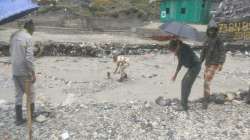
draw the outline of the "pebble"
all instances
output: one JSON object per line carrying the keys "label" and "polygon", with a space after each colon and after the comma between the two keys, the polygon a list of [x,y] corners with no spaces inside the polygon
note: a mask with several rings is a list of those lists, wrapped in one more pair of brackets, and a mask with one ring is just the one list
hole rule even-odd
{"label": "pebble", "polygon": [[68,132],[65,132],[61,135],[62,139],[62,140],[66,140],[69,139],[69,135]]}
{"label": "pebble", "polygon": [[227,101],[231,101],[235,99],[236,97],[236,93],[232,92],[228,92],[227,94],[226,92],[226,99]]}
{"label": "pebble", "polygon": [[41,115],[40,114],[37,118],[36,116],[36,121],[40,123],[42,123],[48,120],[47,119],[45,116]]}
{"label": "pebble", "polygon": [[161,106],[170,106],[171,104],[171,100],[163,97],[162,96],[158,97],[155,101],[155,103]]}
{"label": "pebble", "polygon": [[225,96],[223,95],[220,95],[216,96],[214,103],[215,102],[217,104],[224,104],[225,102]]}
{"label": "pebble", "polygon": [[[85,104],[80,101],[75,101],[71,106],[63,106],[59,105],[55,107],[51,107],[56,115],[56,118],[47,118],[47,121],[43,122],[42,125],[39,123],[33,123],[34,131],[34,137],[38,139],[48,139],[55,140],[60,139],[64,140],[71,139],[109,139],[113,140],[118,139],[132,139],[136,137],[136,139],[150,139],[154,140],[163,139],[187,139],[198,140],[206,138],[229,139],[233,137],[240,140],[242,138],[247,136],[246,132],[250,131],[250,126],[247,119],[248,113],[248,107],[244,104],[238,104],[236,108],[232,104],[224,105],[211,105],[207,111],[202,110],[200,107],[200,103],[196,102],[191,102],[190,105],[192,108],[187,116],[186,113],[174,111],[172,105],[165,107],[159,106],[146,101],[136,101],[136,100],[129,103],[122,103],[110,104],[112,103]],[[0,110],[0,114],[1,122],[7,127],[0,127],[0,132],[6,128],[11,136],[26,136],[26,131],[21,128],[15,126],[13,119],[13,114]],[[170,101],[174,102],[180,102],[175,99]],[[228,135],[221,135],[224,131]],[[146,107],[152,108],[149,110],[145,110]],[[231,114],[237,114],[237,117]],[[236,128],[234,124],[238,124]],[[136,110],[131,109],[136,107]],[[86,105],[89,108],[85,108]],[[80,110],[76,112],[75,110]],[[70,135],[68,130],[70,130]],[[2,137],[1,132],[0,137]]]}

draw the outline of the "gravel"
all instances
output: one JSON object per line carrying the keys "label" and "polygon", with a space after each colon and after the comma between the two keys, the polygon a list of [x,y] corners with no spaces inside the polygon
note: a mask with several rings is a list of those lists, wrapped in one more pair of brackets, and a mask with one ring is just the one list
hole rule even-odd
{"label": "gravel", "polygon": [[[193,140],[221,140],[245,140],[250,138],[250,131],[249,106],[242,101],[237,102],[229,102],[224,105],[218,105],[211,103],[208,110],[201,110],[201,103],[195,102],[190,103],[190,112],[178,112],[173,109],[174,105],[163,107],[151,102],[139,101],[132,101],[127,103],[111,104],[113,103],[84,104],[79,101],[67,106],[59,106],[53,107],[48,104],[44,105],[53,115],[50,115],[47,121],[40,123],[35,122],[33,125],[33,139],[42,140],[46,139],[53,140],[61,139],[62,137],[74,140],[85,139],[150,139]],[[11,139],[25,139],[27,136],[27,130],[25,126],[15,127],[14,120],[13,103],[6,103],[0,105],[0,117],[1,121],[0,134],[0,138]],[[179,102],[175,98],[172,102]]]}

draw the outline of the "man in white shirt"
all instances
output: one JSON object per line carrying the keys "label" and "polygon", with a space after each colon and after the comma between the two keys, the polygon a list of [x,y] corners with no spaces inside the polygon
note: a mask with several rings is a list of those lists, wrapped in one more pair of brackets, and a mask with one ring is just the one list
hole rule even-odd
{"label": "man in white shirt", "polygon": [[114,74],[119,73],[121,74],[121,76],[119,80],[121,82],[125,79],[127,78],[127,73],[125,71],[126,67],[127,69],[129,65],[129,58],[126,57],[121,55],[119,56],[120,55],[117,55],[113,56],[113,62],[116,63],[116,67],[114,73]]}
{"label": "man in white shirt", "polygon": [[30,90],[32,104],[31,102],[31,111],[33,114],[35,108],[34,103],[35,96],[34,95],[34,90],[33,85],[36,81],[36,77],[34,67],[34,61],[32,41],[32,35],[34,31],[34,24],[32,20],[30,20],[25,23],[24,28],[12,34],[11,38],[10,39],[10,61],[12,65],[12,74],[14,82],[16,92],[15,101],[16,121],[15,122],[17,126],[22,124],[26,122],[23,118],[22,113],[22,105],[23,97],[25,90],[25,81],[30,80],[32,84],[31,85]]}

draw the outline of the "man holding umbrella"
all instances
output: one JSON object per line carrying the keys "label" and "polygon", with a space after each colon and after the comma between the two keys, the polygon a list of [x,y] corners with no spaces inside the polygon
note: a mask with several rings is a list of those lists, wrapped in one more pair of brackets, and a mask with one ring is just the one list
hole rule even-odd
{"label": "man holding umbrella", "polygon": [[[24,29],[20,30],[16,32],[11,36],[10,43],[10,49],[12,69],[12,73],[15,87],[16,91],[15,101],[16,121],[17,122],[15,122],[17,126],[22,124],[26,121],[23,118],[22,110],[22,106],[23,96],[25,92],[26,87],[25,86],[25,82],[30,79],[32,83],[35,83],[36,79],[34,67],[34,58],[33,53],[32,38],[31,34],[32,35],[34,31],[34,24],[32,20],[28,20],[24,25]],[[30,90],[31,96],[31,112],[34,112],[34,91],[33,86],[32,84]]]}

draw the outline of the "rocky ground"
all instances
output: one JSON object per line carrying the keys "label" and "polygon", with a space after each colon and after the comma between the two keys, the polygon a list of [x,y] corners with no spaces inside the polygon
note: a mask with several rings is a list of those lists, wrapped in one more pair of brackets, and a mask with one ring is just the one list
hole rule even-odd
{"label": "rocky ground", "polygon": [[[60,106],[51,108],[53,113],[45,122],[41,123],[35,122],[33,125],[33,133],[34,139],[40,140],[47,139],[51,140],[68,139],[76,140],[85,139],[144,139],[167,140],[233,140],[248,140],[250,137],[250,121],[248,117],[250,115],[249,106],[242,102],[233,102],[222,105],[210,104],[208,111],[201,110],[201,104],[197,102],[191,103],[191,108],[189,112],[179,112],[174,110],[173,107],[177,102],[173,102],[171,106],[163,107],[159,106],[152,102],[132,101],[131,102],[115,104],[111,103],[95,103],[89,104],[79,103],[75,103],[69,106]],[[27,135],[25,126],[16,127],[14,124],[14,117],[12,112],[13,104],[2,104],[0,110],[1,127],[0,136],[4,139],[22,140],[26,139]]]}
{"label": "rocky ground", "polygon": [[[248,51],[242,53],[236,52],[232,55],[229,51],[223,71],[217,74],[212,85],[212,89],[215,96],[211,97],[211,103],[208,110],[202,110],[200,101],[203,91],[203,68],[193,87],[188,112],[179,112],[174,109],[179,103],[181,79],[186,71],[182,70],[175,84],[169,81],[176,67],[177,59],[170,54],[158,49],[151,51],[132,51],[129,56],[131,65],[128,70],[129,79],[123,83],[118,82],[119,75],[111,75],[111,79],[107,79],[107,72],[112,72],[114,66],[110,55],[102,55],[98,58],[82,53],[78,55],[76,50],[82,47],[88,51],[87,47],[113,45],[115,49],[160,44],[157,42],[143,38],[146,29],[152,32],[152,25],[143,27],[142,36],[138,37],[138,27],[141,27],[144,20],[144,15],[151,16],[132,5],[127,9],[114,9],[102,18],[90,19],[92,27],[88,28],[88,18],[84,17],[78,18],[74,11],[86,13],[74,7],[64,7],[65,5],[59,5],[56,17],[45,6],[45,13],[36,15],[37,31],[34,35],[34,41],[53,46],[59,50],[45,49],[45,56],[51,56],[37,58],[36,65],[37,82],[35,86],[37,95],[36,110],[40,113],[33,125],[33,138],[39,140],[59,140],[70,139],[75,140],[108,139],[173,140],[250,140],[250,114],[249,105],[245,101],[250,79],[250,60]],[[17,127],[14,123],[14,89],[7,57],[0,57],[0,139],[7,140],[27,140],[27,129],[25,125]],[[17,30],[9,27],[16,27],[16,22],[11,26],[7,25],[0,29],[0,41],[8,42],[10,35]],[[108,33],[98,28],[104,26],[106,30],[110,28],[118,30],[126,28],[127,32],[115,33]],[[65,50],[72,44],[77,44],[73,52]],[[237,6],[228,6],[223,10],[229,11]],[[65,28],[46,27],[46,33],[43,26],[61,26]],[[244,12],[248,7],[239,10]],[[137,20],[126,20],[133,17]],[[63,47],[57,44],[68,44]],[[106,10],[111,11],[108,4]],[[114,19],[117,23],[111,25]],[[203,25],[200,30],[205,31]],[[91,32],[91,30],[98,30],[98,32]],[[24,112],[26,117],[26,110],[24,106]],[[124,19],[122,14],[127,14]],[[158,28],[158,23],[153,29]],[[77,57],[65,57],[67,56],[79,56]],[[141,7],[147,9],[149,7]]]}
{"label": "rocky ground", "polygon": [[[219,73],[214,80],[212,89],[216,93],[232,93],[236,100],[231,100],[221,105],[212,103],[207,111],[201,110],[201,104],[195,100],[202,97],[203,80],[202,79],[203,72],[201,72],[193,88],[191,96],[190,110],[188,113],[175,111],[174,108],[178,104],[178,100],[173,98],[179,98],[181,79],[186,70],[182,70],[175,84],[169,81],[173,72],[174,72],[177,60],[170,54],[147,53],[143,55],[129,56],[131,63],[129,70],[128,68],[129,79],[122,83],[118,82],[119,75],[111,75],[112,79],[107,79],[106,73],[112,71],[113,67],[112,61],[108,56],[103,58],[63,57],[44,57],[36,59],[36,67],[38,80],[36,84],[37,98],[37,108],[39,112],[48,111],[50,114],[43,114],[44,118],[39,118],[38,121],[46,121],[41,123],[35,122],[33,125],[35,139],[47,139],[51,140],[58,139],[159,139],[188,140],[199,139],[248,140],[250,137],[250,126],[248,117],[250,113],[249,109],[249,105],[245,104],[244,100],[236,98],[238,89],[247,90],[250,77],[249,68],[249,57],[240,53],[233,56],[228,54],[227,61],[222,72]],[[0,57],[0,63],[1,68],[0,73],[0,120],[0,137],[7,139],[13,139],[22,140],[27,137],[27,130],[24,126],[16,127],[14,124],[14,114],[13,110],[14,102],[14,90],[10,74],[10,67],[5,63],[8,59],[5,57]],[[160,96],[164,97],[171,102],[163,105],[156,105],[155,100]]]}

